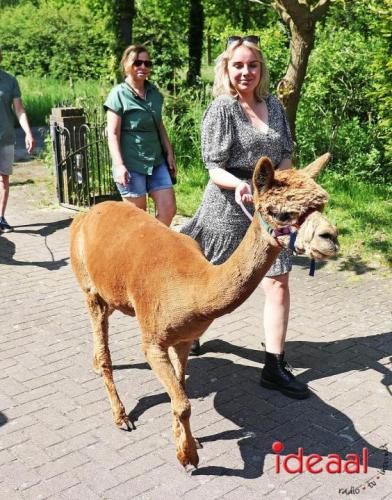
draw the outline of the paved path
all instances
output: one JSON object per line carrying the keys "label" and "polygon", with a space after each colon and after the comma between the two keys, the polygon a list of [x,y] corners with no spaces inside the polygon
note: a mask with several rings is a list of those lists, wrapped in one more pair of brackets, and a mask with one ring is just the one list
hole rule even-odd
{"label": "paved path", "polygon": [[[189,362],[187,389],[192,405],[192,430],[203,444],[198,471],[187,473],[177,464],[171,432],[170,403],[161,386],[143,359],[137,322],[117,313],[111,319],[111,347],[117,386],[123,401],[135,421],[137,429],[128,433],[114,427],[103,381],[91,371],[91,331],[83,300],[69,267],[68,236],[72,212],[53,207],[45,170],[38,164],[20,164],[13,179],[8,218],[16,228],[15,233],[0,236],[0,293],[2,309],[0,323],[0,499],[8,499],[197,499],[313,499],[357,497],[368,499],[392,498],[392,454],[384,449],[392,450],[391,358],[392,334],[390,282],[369,272],[358,275],[339,270],[340,266],[319,268],[314,279],[308,277],[305,262],[299,259],[292,274],[292,309],[287,347],[288,358],[303,380],[308,381],[314,393],[307,401],[295,401],[261,388],[258,383],[263,358],[260,345],[263,295],[259,289],[239,309],[215,322],[203,338],[204,355]],[[370,456],[368,471],[357,474],[299,473],[275,472],[275,458],[270,445],[277,440],[284,444],[281,459],[303,447],[305,456],[320,454],[325,468],[328,454],[360,453],[366,447]],[[43,197],[38,208],[37,191]]]}

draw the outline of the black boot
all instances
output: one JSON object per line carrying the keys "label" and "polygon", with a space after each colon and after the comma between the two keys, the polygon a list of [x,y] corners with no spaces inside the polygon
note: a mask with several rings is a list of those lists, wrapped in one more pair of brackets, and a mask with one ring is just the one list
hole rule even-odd
{"label": "black boot", "polygon": [[199,339],[197,339],[192,342],[192,344],[189,355],[190,354],[192,356],[199,356],[201,350],[200,343]]}
{"label": "black boot", "polygon": [[284,359],[284,353],[280,354],[276,354],[265,352],[265,365],[262,371],[260,383],[265,388],[277,390],[289,397],[297,399],[304,399],[310,396],[310,392],[306,384],[296,380],[295,376],[287,368],[287,363]]}

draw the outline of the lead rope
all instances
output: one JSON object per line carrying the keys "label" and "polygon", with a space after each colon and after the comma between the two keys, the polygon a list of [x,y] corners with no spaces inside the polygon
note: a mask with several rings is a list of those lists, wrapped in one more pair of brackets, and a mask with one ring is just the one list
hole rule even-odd
{"label": "lead rope", "polygon": [[241,208],[244,213],[248,218],[251,222],[253,219],[253,218],[249,211],[247,210],[242,201],[243,200],[239,200],[237,203]]}
{"label": "lead rope", "polygon": [[[290,234],[289,248],[295,253],[295,243],[297,235],[297,231],[291,231]],[[242,200],[240,200],[237,202],[240,207],[249,220],[252,221],[253,219],[252,215],[250,213],[246,208],[243,203]],[[315,275],[315,259],[311,258],[313,259],[310,259],[309,272],[309,276],[314,277]],[[262,224],[263,222],[268,227],[269,227],[263,220],[260,215],[259,217]],[[271,232],[267,230],[267,232],[269,232],[273,237],[272,230],[271,231]]]}

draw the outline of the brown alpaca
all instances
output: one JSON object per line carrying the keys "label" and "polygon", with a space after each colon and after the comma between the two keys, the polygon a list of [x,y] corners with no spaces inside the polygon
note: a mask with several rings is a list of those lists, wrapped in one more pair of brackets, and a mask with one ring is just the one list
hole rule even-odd
{"label": "brown alpaca", "polygon": [[145,357],[172,399],[173,427],[178,459],[182,465],[198,465],[197,443],[191,434],[190,423],[191,406],[185,392],[185,374],[187,359],[192,341],[202,335],[215,318],[231,312],[247,299],[261,281],[280,251],[280,245],[287,246],[288,236],[272,237],[260,224],[258,212],[271,228],[293,225],[305,218],[299,230],[296,243],[297,251],[317,259],[328,258],[335,255],[338,248],[336,231],[321,213],[329,195],[312,180],[328,160],[330,155],[324,155],[305,169],[299,170],[274,171],[269,158],[263,157],[257,162],[253,177],[255,216],[240,246],[224,264],[214,266],[207,261],[197,243],[187,236],[175,232],[133,205],[120,202],[104,202],[74,220],[71,227],[71,259],[73,270],[85,295],[94,333],[93,370],[102,375],[109,395],[115,423],[129,425],[128,418],[113,381],[112,366],[108,342],[108,317],[116,309],[139,320]]}

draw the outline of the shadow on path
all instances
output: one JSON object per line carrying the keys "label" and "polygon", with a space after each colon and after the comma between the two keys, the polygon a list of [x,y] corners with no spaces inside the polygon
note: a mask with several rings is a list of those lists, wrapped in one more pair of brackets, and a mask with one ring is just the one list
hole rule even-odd
{"label": "shadow on path", "polygon": [[0,412],[0,427],[4,425],[8,422],[8,419],[4,413]]}
{"label": "shadow on path", "polygon": [[[48,244],[47,237],[54,233],[67,227],[71,224],[72,220],[71,218],[61,220],[48,223],[37,223],[24,225],[14,226],[14,234],[22,233],[25,234],[37,235],[43,238],[43,243],[51,257],[51,260],[45,261],[21,261],[14,258],[16,247],[15,243],[7,238],[6,234],[0,235],[0,264],[20,266],[33,266],[42,267],[52,271],[67,265],[68,257],[59,260],[55,260],[54,253]],[[33,228],[38,227],[37,230]]]}
{"label": "shadow on path", "polygon": [[[354,258],[349,256],[330,259],[337,264],[337,271],[349,271],[353,272],[357,275],[363,275],[363,274],[375,271],[378,268],[370,266],[365,262],[360,258],[362,257],[356,255]],[[293,259],[294,265],[296,265],[302,269],[309,270],[310,262],[308,258],[303,256],[294,256]],[[317,261],[316,264],[316,276],[318,271],[327,265],[327,261]]]}
{"label": "shadow on path", "polygon": [[[191,398],[202,398],[214,393],[214,407],[218,413],[235,424],[239,429],[204,436],[196,435],[202,444],[224,439],[237,441],[243,464],[242,468],[229,468],[217,465],[199,466],[194,475],[218,475],[256,478],[263,474],[265,456],[272,453],[271,444],[278,439],[285,445],[281,456],[291,453],[297,453],[301,446],[304,450],[304,457],[314,452],[324,457],[336,452],[343,458],[349,453],[362,453],[363,448],[367,448],[369,456],[369,468],[392,470],[392,454],[383,447],[389,443],[370,444],[357,430],[351,419],[313,393],[309,399],[301,401],[292,400],[276,392],[264,389],[259,386],[260,368],[241,364],[217,357],[190,358],[188,365],[187,395]],[[331,342],[287,342],[288,357],[294,366],[310,367],[305,373],[301,374],[300,379],[309,382],[322,378],[338,375],[354,370],[374,369],[383,375],[382,383],[388,396],[388,388],[392,381],[392,372],[378,361],[386,357],[386,352],[391,352],[392,332],[361,338],[353,338]],[[245,360],[262,363],[263,355],[261,351],[235,346],[222,340],[212,340],[203,345],[204,351],[234,354]],[[141,398],[137,405],[130,413],[130,418],[135,421],[146,411],[155,405],[168,402],[170,398],[164,393]],[[148,364],[142,363],[136,366],[140,369],[148,368]],[[366,407],[366,392],[362,403]],[[369,479],[375,471],[369,470]]]}

